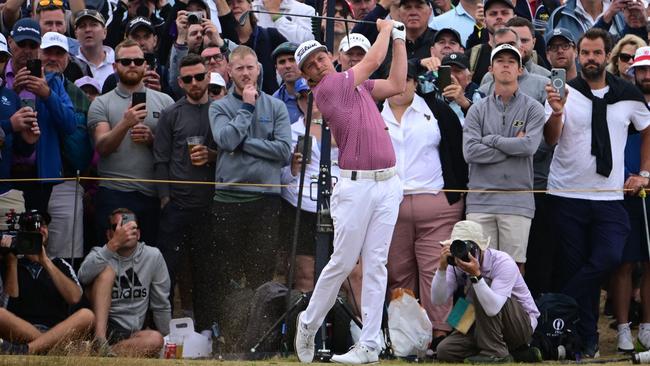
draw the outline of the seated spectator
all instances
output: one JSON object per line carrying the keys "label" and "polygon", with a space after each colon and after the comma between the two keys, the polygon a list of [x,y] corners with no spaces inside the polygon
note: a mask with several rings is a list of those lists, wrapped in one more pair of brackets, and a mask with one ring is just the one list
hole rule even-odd
{"label": "seated spectator", "polygon": [[[27,255],[20,259],[13,253],[6,253],[1,267],[5,286],[9,299],[6,310],[0,306],[0,354],[36,354],[45,353],[62,342],[77,340],[86,337],[92,328],[95,320],[93,313],[87,309],[81,309],[71,314],[68,309],[80,301],[83,292],[72,267],[64,259],[47,257],[49,214],[40,212],[42,219],[40,227],[28,226],[28,230],[38,230],[42,236],[42,246],[39,255]],[[3,234],[0,247],[8,247],[11,243],[12,237]]]}
{"label": "seated spectator", "polygon": [[275,28],[290,42],[297,44],[313,39],[311,19],[307,17],[316,14],[313,7],[296,0],[276,0],[272,1],[254,0],[252,3],[252,9],[273,12],[304,15],[305,16],[286,16],[279,14],[256,14],[258,22],[258,26],[266,28]]}
{"label": "seated spectator", "polygon": [[[438,269],[433,277],[432,292],[432,303],[443,304],[450,300],[456,291],[460,290],[473,306],[475,314],[474,324],[465,335],[456,329],[437,346],[437,360],[446,362],[484,363],[521,362],[542,362],[540,350],[528,346],[538,321],[539,312],[516,264],[509,255],[501,251],[489,248],[490,238],[485,236],[479,224],[471,221],[461,221],[455,224],[450,239],[443,242]],[[449,247],[453,245],[463,245],[470,249],[466,258],[453,257]]]}
{"label": "seated spectator", "polygon": [[297,48],[297,45],[289,42],[285,42],[277,47],[272,53],[271,56],[275,65],[276,71],[282,82],[279,89],[272,96],[279,99],[284,102],[289,114],[291,124],[297,121],[301,114],[296,102],[297,94],[295,91],[295,84],[302,75],[295,61],[294,54]]}
{"label": "seated spectator", "polygon": [[[109,228],[106,233],[107,243],[102,247],[96,247],[87,255],[79,271],[79,279],[86,289],[86,296],[90,301],[95,317],[95,340],[100,343],[102,351],[119,356],[157,356],[163,345],[163,335],[169,334],[169,323],[171,319],[171,307],[169,301],[169,279],[165,261],[157,248],[148,246],[141,242],[137,218],[133,212],[127,209],[120,208],[113,211],[109,216]],[[146,316],[150,310],[157,330],[144,329]],[[128,222],[122,221],[129,216],[134,220]]]}
{"label": "seated spectator", "polygon": [[80,47],[78,53],[74,55],[89,65],[93,77],[103,86],[104,82],[108,76],[114,72],[113,65],[115,61],[115,54],[112,48],[103,44],[106,37],[106,23],[104,18],[98,11],[90,9],[84,9],[75,15],[75,37],[80,43]]}
{"label": "seated spectator", "polygon": [[208,87],[208,93],[211,101],[219,100],[225,96],[228,92],[225,80],[219,73],[215,72],[210,72],[210,81]]}
{"label": "seated spectator", "polygon": [[630,82],[634,82],[634,77],[628,73],[628,70],[633,63],[636,50],[647,45],[643,39],[631,34],[625,36],[615,44],[610,54],[606,70],[616,76]]}
{"label": "seated spectator", "polygon": [[94,79],[90,77],[86,76],[75,81],[75,85],[81,89],[86,95],[91,103],[95,98],[99,96],[101,92],[101,88],[98,82]]}
{"label": "seated spectator", "polygon": [[[473,31],[475,24],[475,19],[474,17],[477,10],[477,2],[472,0],[460,0],[454,8],[444,14],[434,17],[429,23],[429,27],[435,30],[440,30],[446,28],[452,28],[458,31],[461,37],[460,44],[464,47],[469,36]],[[520,0],[525,2],[528,0]]]}

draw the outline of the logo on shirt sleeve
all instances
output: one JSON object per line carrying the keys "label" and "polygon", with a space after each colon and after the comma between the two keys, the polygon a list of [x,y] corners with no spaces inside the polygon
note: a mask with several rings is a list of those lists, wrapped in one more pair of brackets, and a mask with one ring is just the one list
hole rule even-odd
{"label": "logo on shirt sleeve", "polygon": [[515,120],[513,123],[513,127],[519,128],[517,127],[523,127],[525,123],[524,121],[519,120]]}

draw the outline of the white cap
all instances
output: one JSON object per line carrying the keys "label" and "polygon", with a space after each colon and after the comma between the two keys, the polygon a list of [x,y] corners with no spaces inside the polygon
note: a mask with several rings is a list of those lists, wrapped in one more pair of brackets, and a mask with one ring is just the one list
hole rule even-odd
{"label": "white cap", "polygon": [[6,53],[10,55],[12,54],[9,51],[7,41],[5,37],[5,36],[0,33],[0,53]]}
{"label": "white cap", "polygon": [[63,49],[67,52],[69,52],[68,43],[67,37],[65,35],[55,32],[48,32],[43,35],[40,47],[42,49],[46,49],[52,47],[59,47]]}
{"label": "white cap", "polygon": [[297,49],[294,55],[295,59],[298,65],[301,70],[303,65],[310,55],[319,51],[323,51],[327,52],[327,48],[315,40],[311,40],[302,43]]}
{"label": "white cap", "polygon": [[357,33],[351,33],[347,36],[343,37],[340,43],[339,52],[347,52],[351,49],[355,47],[359,47],[363,49],[366,53],[370,50],[371,45],[368,39],[364,35]]}
{"label": "white cap", "polygon": [[485,238],[481,225],[475,222],[467,220],[456,222],[453,228],[449,239],[441,242],[444,245],[448,245],[457,240],[472,241],[476,243],[480,249],[484,251],[489,247],[490,237]]}
{"label": "white cap", "polygon": [[493,49],[491,53],[491,54],[490,60],[491,64],[496,55],[502,52],[511,52],[511,53],[516,55],[518,59],[520,65],[522,64],[522,60],[521,55],[518,49],[510,44],[505,43],[500,45]]}
{"label": "white cap", "polygon": [[210,80],[209,84],[211,84],[218,85],[222,87],[226,87],[226,83],[223,77],[217,72],[211,72],[210,75]]}
{"label": "white cap", "polygon": [[634,63],[629,67],[628,72],[627,70],[628,75],[634,76],[634,68],[641,66],[650,66],[650,49],[649,45],[644,47],[641,47],[636,50],[634,59]]}

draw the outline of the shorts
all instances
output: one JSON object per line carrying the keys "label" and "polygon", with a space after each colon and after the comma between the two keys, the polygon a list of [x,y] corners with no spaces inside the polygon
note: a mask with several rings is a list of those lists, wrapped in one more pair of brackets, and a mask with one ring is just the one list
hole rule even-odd
{"label": "shorts", "polygon": [[[317,214],[303,210],[301,210],[300,223],[296,253],[298,255],[314,256],[316,245],[316,232]],[[294,227],[295,223],[296,208],[286,201],[282,199],[281,218],[280,231],[283,244],[289,254],[290,253],[293,240]]]}
{"label": "shorts", "polygon": [[481,224],[483,231],[484,237],[490,237],[490,248],[499,250],[507,253],[514,259],[516,263],[525,263],[530,229],[532,219],[519,215],[479,213],[468,213],[466,216],[468,220]]}
{"label": "shorts", "polygon": [[122,327],[114,321],[109,318],[107,326],[107,340],[110,345],[113,345],[127,339],[131,338],[134,332],[132,330],[126,329]]}
{"label": "shorts", "polygon": [[[647,261],[649,260],[648,245],[645,226],[645,219],[643,213],[643,206],[640,198],[626,196],[624,203],[625,208],[628,212],[630,223],[630,232],[623,251],[621,261],[624,262],[636,262]],[[647,206],[650,206],[650,201],[646,201]]]}

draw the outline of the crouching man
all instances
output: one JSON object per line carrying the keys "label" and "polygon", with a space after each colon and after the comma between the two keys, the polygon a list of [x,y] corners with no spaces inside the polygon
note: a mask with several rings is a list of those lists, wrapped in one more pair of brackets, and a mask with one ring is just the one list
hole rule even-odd
{"label": "crouching man", "polygon": [[[65,345],[69,342],[80,339],[87,335],[92,328],[94,320],[93,313],[87,309],[81,309],[71,314],[69,310],[71,305],[78,303],[82,295],[82,290],[72,267],[61,258],[49,258],[46,254],[50,216],[41,212],[40,228],[34,223],[31,229],[40,231],[42,238],[42,246],[39,255],[26,255],[20,259],[14,254],[4,249],[4,257],[1,264],[5,295],[8,295],[7,309],[0,307],[0,354],[34,354],[45,353],[58,345]],[[0,243],[0,247],[6,248],[11,245],[12,238],[4,234]]]}
{"label": "crouching man", "polygon": [[[168,333],[171,316],[171,307],[169,301],[170,280],[165,262],[160,251],[141,242],[137,219],[132,211],[122,208],[115,209],[109,218],[109,228],[107,232],[108,243],[102,247],[94,247],[82,264],[79,273],[80,282],[87,288],[87,296],[96,315],[95,328],[96,341],[101,345],[101,351],[120,356],[156,356],[163,345],[163,335]],[[148,309],[152,311],[155,325],[158,331],[147,329],[143,330]]]}
{"label": "crouching man", "polygon": [[[474,323],[465,334],[455,330],[437,346],[437,359],[446,362],[487,363],[496,363],[517,361],[524,362],[541,362],[541,355],[538,349],[529,347],[528,343],[536,326],[539,312],[514,260],[507,253],[493,249],[488,249],[490,238],[485,238],[480,224],[470,221],[461,221],[455,224],[450,239],[443,243],[439,266],[432,283],[432,302],[436,305],[441,305],[447,302],[450,297],[461,292],[468,302],[474,307],[475,313]],[[458,252],[463,248],[467,249],[466,256]]]}

